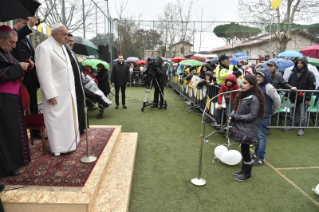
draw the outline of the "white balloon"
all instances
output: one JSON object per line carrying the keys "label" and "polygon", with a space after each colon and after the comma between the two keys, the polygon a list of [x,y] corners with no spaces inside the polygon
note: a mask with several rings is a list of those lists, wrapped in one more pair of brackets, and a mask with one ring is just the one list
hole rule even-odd
{"label": "white balloon", "polygon": [[236,150],[229,150],[229,151],[223,154],[220,160],[224,163],[228,165],[235,165],[239,163],[241,161],[242,157],[240,153]]}
{"label": "white balloon", "polygon": [[75,6],[75,1],[73,0],[69,0],[69,5],[70,3],[71,7]]}
{"label": "white balloon", "polygon": [[228,148],[222,145],[220,145],[216,147],[214,151],[215,156],[219,159],[221,159],[222,155],[228,151]]}
{"label": "white balloon", "polygon": [[312,191],[318,195],[319,195],[319,184],[315,187],[317,188],[313,188]]}

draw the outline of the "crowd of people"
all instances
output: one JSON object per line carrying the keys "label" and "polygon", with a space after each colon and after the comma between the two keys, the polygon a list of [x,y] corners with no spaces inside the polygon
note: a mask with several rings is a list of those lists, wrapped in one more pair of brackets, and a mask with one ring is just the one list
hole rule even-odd
{"label": "crowd of people", "polygon": [[[290,108],[290,119],[289,126],[282,131],[291,131],[295,129],[291,126],[301,126],[296,135],[300,136],[304,135],[304,128],[306,124],[308,106],[310,106],[311,92],[298,92],[298,90],[316,90],[316,80],[314,74],[308,70],[308,63],[306,57],[301,57],[296,60],[295,65],[287,82],[283,79],[283,75],[278,71],[277,63],[273,60],[267,61],[267,68],[263,68],[261,63],[255,66],[250,63],[244,63],[244,61],[240,61],[235,65],[230,65],[230,60],[226,55],[220,55],[218,62],[214,64],[205,63],[200,67],[183,66],[178,64],[173,64],[172,71],[173,78],[179,75],[180,83],[188,85],[195,77],[199,77],[200,81],[197,85],[196,89],[202,89],[203,85],[209,87],[214,86],[218,91],[219,96],[216,103],[215,112],[211,114],[209,110],[205,111],[213,118],[207,118],[206,122],[219,129],[221,124],[229,125],[230,130],[229,135],[237,142],[241,143],[241,150],[243,158],[242,168],[233,173],[238,181],[244,181],[251,178],[251,174],[252,166],[258,166],[264,164],[266,152],[268,128],[271,116],[278,112],[281,104],[281,98],[276,89],[289,89],[290,91],[284,93],[284,99],[289,100],[292,104],[296,103],[296,108]],[[189,101],[184,103],[191,105],[198,105],[207,101],[199,101],[192,96]],[[255,145],[254,153],[250,156],[249,149],[250,145]],[[225,113],[224,116],[229,123],[228,124],[221,120],[221,112]],[[194,107],[198,115],[202,115],[202,108]],[[242,92],[235,92],[223,95],[224,92],[235,91],[241,88]],[[205,89],[210,98],[218,94],[209,94],[209,89]],[[223,110],[222,103],[224,97],[225,99],[225,110]]]}

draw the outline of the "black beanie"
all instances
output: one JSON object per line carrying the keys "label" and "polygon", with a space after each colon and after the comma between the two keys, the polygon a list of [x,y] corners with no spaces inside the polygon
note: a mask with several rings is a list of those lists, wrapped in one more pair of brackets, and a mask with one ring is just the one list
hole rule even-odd
{"label": "black beanie", "polygon": [[219,62],[223,61],[225,59],[229,59],[229,57],[224,54],[223,54],[219,56]]}

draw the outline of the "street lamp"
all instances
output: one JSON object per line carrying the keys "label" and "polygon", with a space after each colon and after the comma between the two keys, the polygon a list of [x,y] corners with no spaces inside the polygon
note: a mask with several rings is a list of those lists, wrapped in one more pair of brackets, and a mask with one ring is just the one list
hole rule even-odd
{"label": "street lamp", "polygon": [[[65,9],[65,0],[62,0],[62,24],[65,25],[66,25]],[[73,0],[69,0],[69,3],[71,7],[74,7],[75,5],[75,1]]]}

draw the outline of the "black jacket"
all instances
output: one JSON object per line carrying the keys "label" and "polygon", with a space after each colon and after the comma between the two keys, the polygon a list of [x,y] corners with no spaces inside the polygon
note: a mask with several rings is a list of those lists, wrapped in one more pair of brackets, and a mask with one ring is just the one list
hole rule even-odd
{"label": "black jacket", "polygon": [[[164,67],[161,67],[161,68],[157,70],[155,77],[158,82],[159,85],[162,89],[165,85],[165,82],[166,72]],[[153,86],[154,84],[156,88],[158,86],[156,82],[155,81],[154,79]]]}
{"label": "black jacket", "polygon": [[274,75],[271,76],[271,79],[270,84],[271,84],[277,89],[279,89],[279,87],[283,89],[291,89],[292,87],[289,83],[284,80],[282,75],[280,73],[276,72],[275,71]]}
{"label": "black jacket", "polygon": [[105,69],[100,70],[97,75],[96,77],[98,80],[98,86],[101,91],[107,96],[110,92],[110,86],[108,80],[108,70],[104,68]]}
{"label": "black jacket", "polygon": [[118,63],[115,63],[113,66],[111,77],[111,83],[113,83],[117,86],[123,86],[130,82],[130,78],[129,67],[123,62],[121,65],[118,61]]}
{"label": "black jacket", "polygon": [[[306,57],[300,57],[295,63],[294,69],[292,71],[291,75],[289,76],[288,83],[292,86],[297,87],[298,90],[316,90],[316,80],[314,75],[313,72],[309,71],[307,66],[308,62]],[[305,64],[304,68],[301,72],[300,76],[298,78],[297,71],[297,65],[298,61],[301,61]],[[290,100],[293,104],[295,102],[296,94],[295,92],[291,92],[290,96]],[[305,101],[310,101],[311,99],[311,94],[309,91],[305,96]],[[298,93],[297,100],[298,103],[301,103],[303,99],[303,95],[299,95],[299,91]],[[286,97],[289,94],[285,94]]]}

